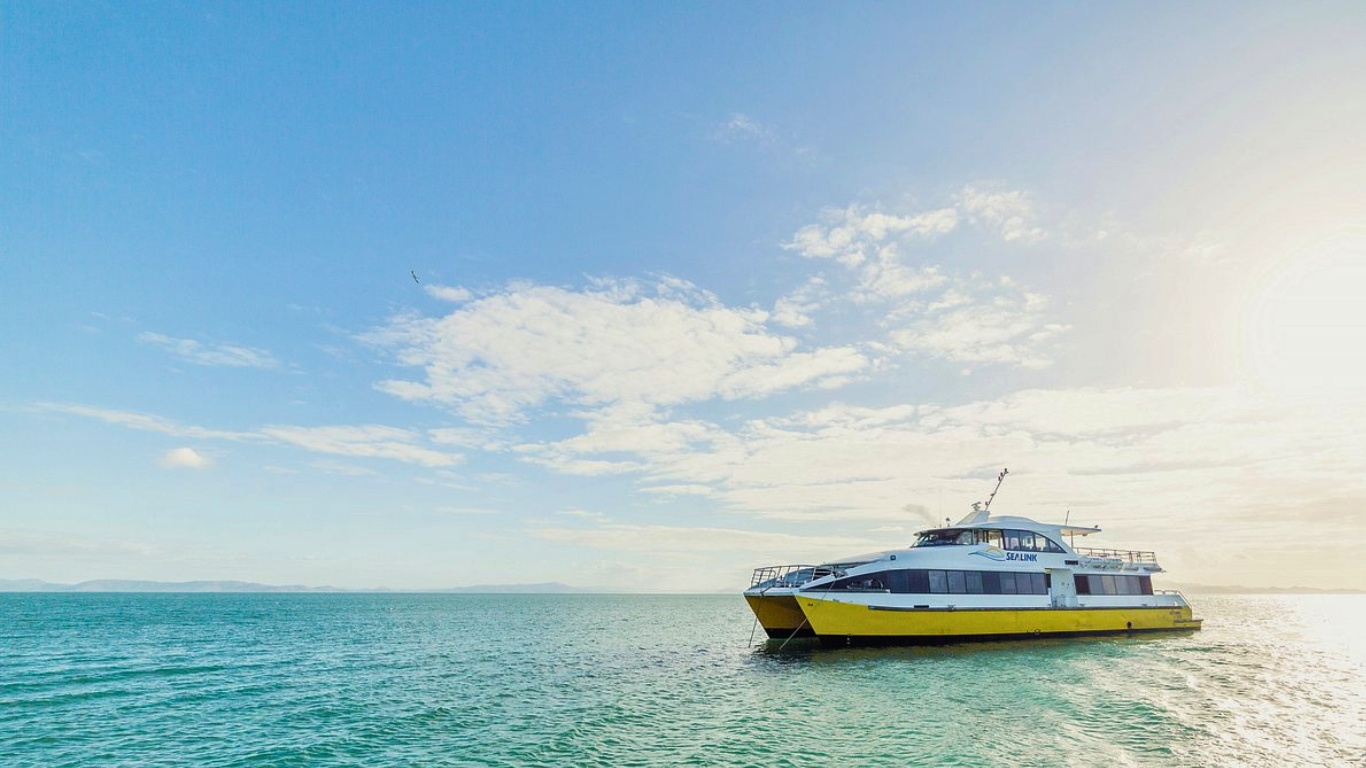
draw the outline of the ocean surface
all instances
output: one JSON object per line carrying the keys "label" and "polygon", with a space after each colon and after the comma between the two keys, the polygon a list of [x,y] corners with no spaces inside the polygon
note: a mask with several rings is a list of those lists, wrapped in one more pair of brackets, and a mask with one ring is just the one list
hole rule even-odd
{"label": "ocean surface", "polygon": [[1239,766],[1366,766],[1366,596],[1190,596],[1206,629],[1194,634],[997,643],[943,647],[833,650],[763,641],[740,595],[0,594],[0,766]]}

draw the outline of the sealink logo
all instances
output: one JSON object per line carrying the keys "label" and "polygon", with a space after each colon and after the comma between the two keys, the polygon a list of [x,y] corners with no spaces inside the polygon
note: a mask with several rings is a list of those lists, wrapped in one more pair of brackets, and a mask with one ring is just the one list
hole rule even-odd
{"label": "sealink logo", "polygon": [[1005,552],[994,546],[990,546],[983,550],[972,552],[972,555],[980,556],[995,561],[1006,561],[1037,562],[1038,555],[1033,553]]}
{"label": "sealink logo", "polygon": [[971,555],[981,556],[988,559],[996,561],[1003,561],[1010,559],[1007,554],[997,547],[993,546],[989,546],[984,550],[972,552]]}

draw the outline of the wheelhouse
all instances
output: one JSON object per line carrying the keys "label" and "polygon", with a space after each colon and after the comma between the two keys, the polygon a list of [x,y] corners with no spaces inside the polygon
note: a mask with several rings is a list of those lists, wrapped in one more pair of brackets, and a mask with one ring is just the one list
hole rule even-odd
{"label": "wheelhouse", "polygon": [[1012,551],[1062,553],[1069,552],[1061,544],[1042,532],[1013,528],[967,528],[953,527],[921,531],[911,548],[947,546],[970,546],[982,544]]}

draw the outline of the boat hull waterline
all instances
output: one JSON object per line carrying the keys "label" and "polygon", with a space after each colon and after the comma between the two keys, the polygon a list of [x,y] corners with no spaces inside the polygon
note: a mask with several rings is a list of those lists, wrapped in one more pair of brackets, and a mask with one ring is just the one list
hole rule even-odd
{"label": "boat hull waterline", "polygon": [[[816,637],[826,644],[843,645],[874,644],[935,644],[989,640],[1019,639],[1199,630],[1202,620],[1194,618],[1190,606],[1142,606],[1065,608],[1051,607],[1006,609],[988,608],[897,608],[844,602],[836,600],[803,597],[797,599],[810,631],[807,637]],[[781,629],[770,633],[770,637],[781,636]]]}

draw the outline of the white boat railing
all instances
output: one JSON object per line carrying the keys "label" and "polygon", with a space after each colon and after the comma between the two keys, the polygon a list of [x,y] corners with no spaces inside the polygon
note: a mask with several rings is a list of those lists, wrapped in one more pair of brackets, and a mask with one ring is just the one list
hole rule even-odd
{"label": "white boat railing", "polygon": [[1123,563],[1128,563],[1146,565],[1157,565],[1155,553],[1151,551],[1142,551],[1088,548],[1074,548],[1075,552],[1080,556],[1104,560],[1117,560]]}
{"label": "white boat railing", "polygon": [[819,566],[804,564],[772,566],[756,568],[753,573],[750,589],[795,588],[815,580],[832,574],[834,570],[828,566]]}

